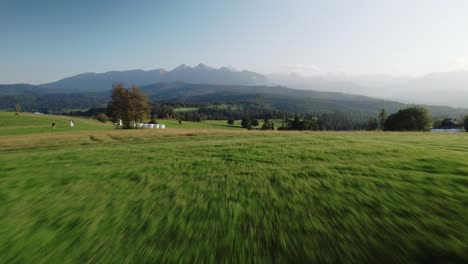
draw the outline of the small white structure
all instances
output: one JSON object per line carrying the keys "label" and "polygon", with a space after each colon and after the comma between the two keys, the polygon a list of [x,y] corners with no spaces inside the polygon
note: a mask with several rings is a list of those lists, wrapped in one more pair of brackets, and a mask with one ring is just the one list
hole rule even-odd
{"label": "small white structure", "polygon": [[137,123],[136,122],[135,127],[139,128],[143,128],[158,129],[165,129],[165,125],[163,124],[153,124],[141,123]]}
{"label": "small white structure", "polygon": [[457,133],[464,132],[464,129],[454,128],[450,129],[431,129],[431,132],[442,133]]}
{"label": "small white structure", "polygon": [[70,120],[70,127],[74,127],[74,121],[72,120]]}

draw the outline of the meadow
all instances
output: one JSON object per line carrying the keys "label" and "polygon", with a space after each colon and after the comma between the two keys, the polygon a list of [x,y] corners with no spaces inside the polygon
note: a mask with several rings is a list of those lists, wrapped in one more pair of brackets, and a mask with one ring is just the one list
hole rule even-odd
{"label": "meadow", "polygon": [[[0,135],[14,135],[25,134],[48,133],[83,131],[109,130],[114,128],[111,123],[106,123],[106,124],[90,118],[85,118],[65,116],[27,113],[21,113],[17,115],[13,112],[0,111]],[[74,121],[75,124],[74,128],[70,127],[70,120]],[[56,123],[56,128],[52,129],[52,123]]]}
{"label": "meadow", "polygon": [[[180,262],[236,263],[245,262],[274,263],[428,263],[466,263],[468,259],[468,134],[394,133],[372,132],[303,132],[249,131],[241,129],[220,130],[213,127],[157,130],[116,130],[108,127],[97,130],[70,131],[62,133],[48,132],[18,135],[0,135],[0,263],[109,263],[113,262],[152,263]],[[4,119],[0,119],[4,127],[10,127]]]}
{"label": "meadow", "polygon": [[[41,115],[29,113],[23,113],[17,115],[13,112],[0,111],[0,135],[13,135],[26,134],[51,133],[85,131],[108,130],[115,130],[115,126],[111,122],[103,123],[91,118],[75,117],[55,115]],[[157,119],[158,123],[165,124],[167,128],[176,129],[222,129],[237,130],[242,129],[241,125],[241,120],[236,120],[234,125],[228,125],[226,120],[207,120],[200,122],[183,121],[180,125],[178,120],[170,119]],[[272,120],[278,128],[284,121],[281,120]],[[263,121],[259,119],[259,126],[252,128],[258,130],[262,126]],[[69,126],[70,120],[74,121],[75,125],[73,128]],[[52,128],[52,123],[56,123],[56,128]]]}

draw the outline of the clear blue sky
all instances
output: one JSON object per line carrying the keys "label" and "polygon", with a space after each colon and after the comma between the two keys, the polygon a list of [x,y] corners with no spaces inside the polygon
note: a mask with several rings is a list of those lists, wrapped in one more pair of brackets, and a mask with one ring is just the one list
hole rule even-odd
{"label": "clear blue sky", "polygon": [[350,74],[378,73],[399,74],[421,74],[434,71],[447,71],[468,68],[468,1],[458,0],[325,0],[321,1],[307,0],[169,0],[165,1],[83,0],[0,0],[0,83],[13,83],[18,82],[41,83],[84,72],[102,72],[111,70],[171,68],[183,63],[192,65],[201,62],[217,67],[230,66],[240,69],[249,69],[265,73],[298,71],[304,73],[323,72],[344,72]]}

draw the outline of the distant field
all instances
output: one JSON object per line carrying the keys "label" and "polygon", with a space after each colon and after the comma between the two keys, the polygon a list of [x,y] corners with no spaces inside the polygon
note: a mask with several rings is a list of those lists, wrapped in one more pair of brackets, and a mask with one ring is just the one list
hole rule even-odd
{"label": "distant field", "polygon": [[182,108],[177,108],[173,110],[176,112],[194,112],[198,110],[198,108],[196,107],[186,107]]}
{"label": "distant field", "polygon": [[[209,105],[208,108],[219,109],[226,109],[231,108],[229,109],[236,110],[240,108],[240,106],[238,105],[233,105],[221,104],[217,104],[215,105]],[[194,112],[198,111],[198,107],[180,107],[173,110],[176,112]]]}
{"label": "distant field", "polygon": [[392,133],[351,132],[347,133],[314,133],[197,129],[83,131],[66,133],[0,136],[0,263],[111,262],[156,263],[233,262],[288,263],[468,263],[468,134]]}

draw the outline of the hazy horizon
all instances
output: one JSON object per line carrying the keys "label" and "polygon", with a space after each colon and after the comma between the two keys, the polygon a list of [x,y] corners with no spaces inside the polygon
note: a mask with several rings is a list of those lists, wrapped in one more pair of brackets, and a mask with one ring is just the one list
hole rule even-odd
{"label": "hazy horizon", "polygon": [[249,70],[265,74],[295,72],[304,75],[336,75],[355,76],[379,74],[394,76],[422,76],[429,73],[468,70],[468,38],[466,33],[468,2],[464,1],[363,1],[265,1],[220,1],[208,0],[188,3],[184,1],[78,1],[23,1],[0,0],[0,33],[2,40],[0,51],[0,83],[26,83],[39,84],[86,72],[102,72],[118,70],[165,68],[171,69],[181,64],[195,65],[201,62],[214,67],[230,66],[242,70]]}

